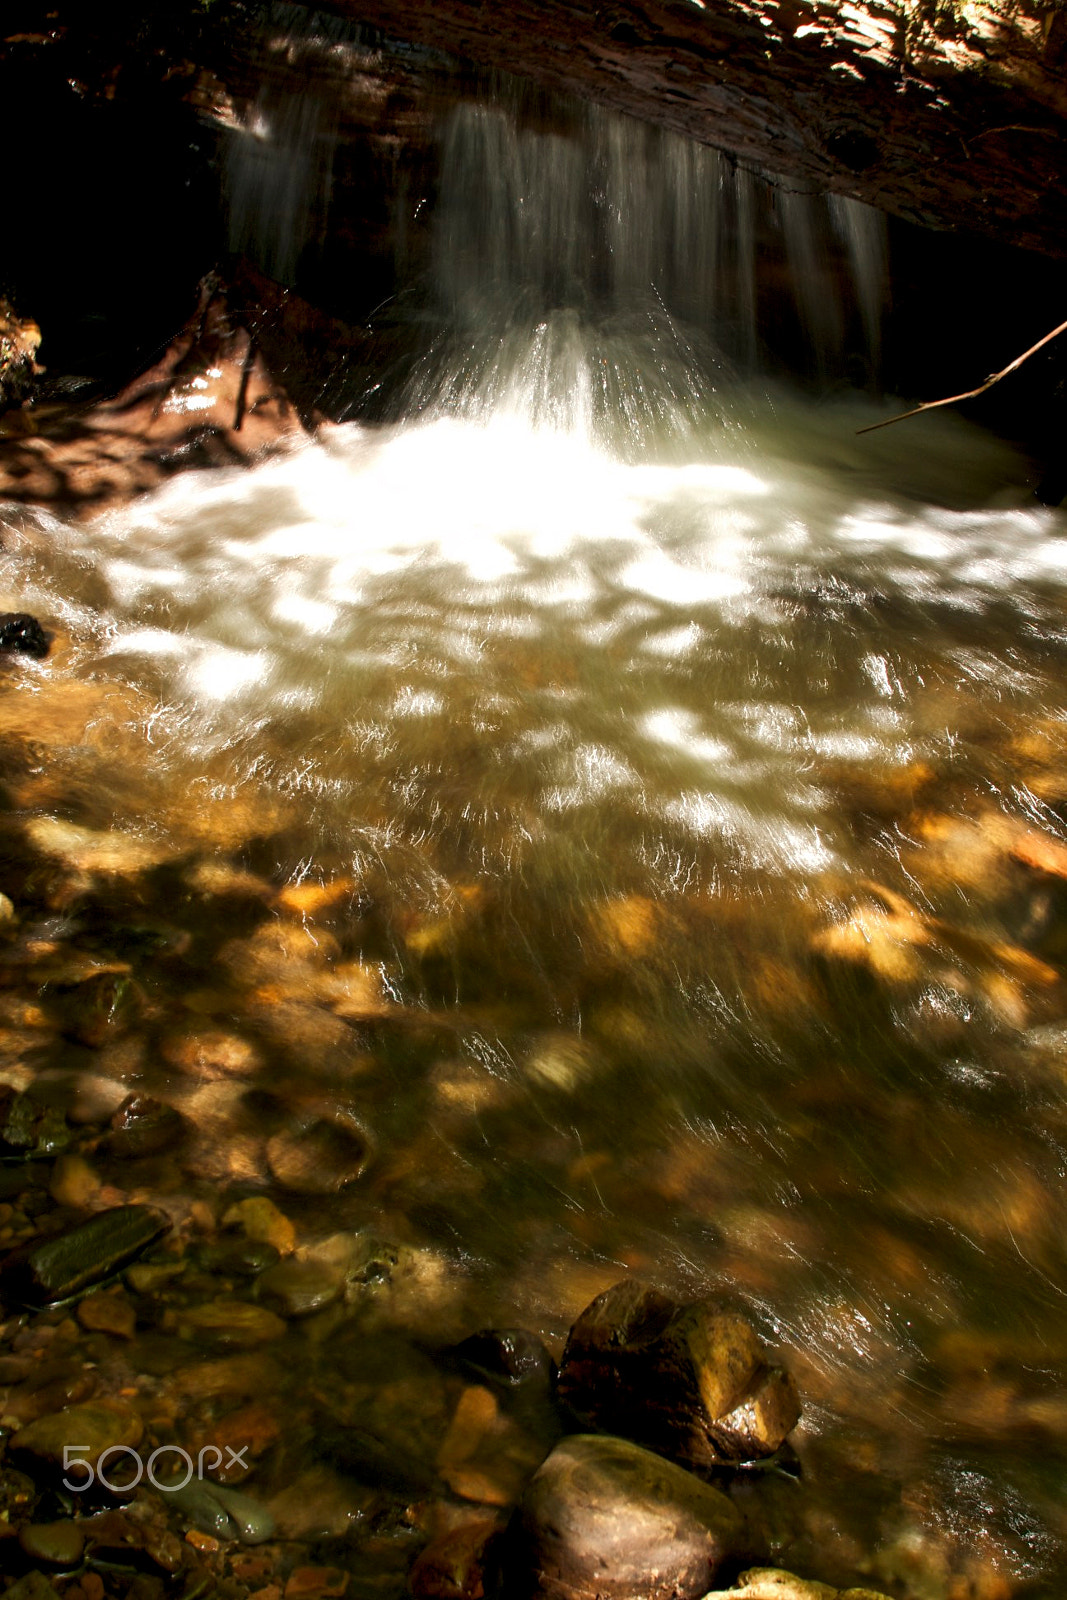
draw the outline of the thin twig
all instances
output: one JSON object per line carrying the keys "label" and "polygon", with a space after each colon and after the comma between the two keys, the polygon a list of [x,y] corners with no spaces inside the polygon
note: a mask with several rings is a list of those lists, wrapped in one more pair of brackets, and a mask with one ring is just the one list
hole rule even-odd
{"label": "thin twig", "polygon": [[857,434],[869,433],[929,410],[956,404],[979,396],[1017,369],[1032,356],[1058,336],[1067,330],[1067,320],[1051,331],[1002,370],[992,375],[976,388],[961,394],[921,404],[903,413],[857,430]]}

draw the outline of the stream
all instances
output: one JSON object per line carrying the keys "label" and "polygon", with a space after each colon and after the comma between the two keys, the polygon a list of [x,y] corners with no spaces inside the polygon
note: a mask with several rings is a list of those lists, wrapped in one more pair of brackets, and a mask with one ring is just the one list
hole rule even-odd
{"label": "stream", "polygon": [[[142,1153],[93,1146],[86,1159],[115,1195],[162,1205],[184,1228],[190,1263],[249,1198],[269,1197],[311,1255],[342,1235],[372,1242],[358,1289],[225,1366],[195,1306],[221,1292],[201,1259],[158,1294],[114,1377],[152,1393],[157,1437],[182,1439],[267,1393],[275,1429],[246,1485],[294,1538],[348,1561],[355,1594],[399,1593],[421,1536],[404,1462],[439,1452],[453,1393],[425,1355],[489,1326],[529,1329],[558,1356],[570,1324],[596,1293],[632,1274],[681,1297],[737,1294],[798,1384],[803,1416],[791,1439],[801,1466],[745,1489],[769,1553],[791,1569],[919,1600],[1053,1596],[1064,1546],[1067,1091],[1067,518],[1032,501],[1029,465],[1007,445],[946,412],[860,437],[893,406],[838,382],[818,392],[758,371],[754,248],[740,224],[769,205],[708,153],[685,156],[684,192],[720,196],[728,243],[678,227],[670,262],[627,242],[642,226],[610,179],[638,169],[616,120],[598,117],[581,171],[572,145],[483,109],[464,111],[444,136],[434,312],[393,307],[416,331],[388,399],[250,469],[191,471],[122,509],[79,523],[16,508],[3,515],[2,604],[38,615],[55,638],[49,658],[5,660],[0,692],[4,802],[0,883],[15,905],[1,954],[0,1078],[95,1128],[134,1090],[181,1113],[182,1137]],[[880,252],[869,223],[843,212],[820,223],[858,285],[833,305],[807,277],[794,314],[826,371],[852,342],[876,361]],[[452,1498],[506,1508],[537,1459],[537,1437],[488,1432],[442,1469]],[[394,1480],[374,1485],[326,1441],[327,1424],[357,1418],[394,1454]],[[690,244],[723,315],[700,326],[677,303]],[[817,274],[816,226],[796,212],[779,237]],[[644,181],[678,215],[652,156]],[[599,281],[569,292],[591,258]]]}

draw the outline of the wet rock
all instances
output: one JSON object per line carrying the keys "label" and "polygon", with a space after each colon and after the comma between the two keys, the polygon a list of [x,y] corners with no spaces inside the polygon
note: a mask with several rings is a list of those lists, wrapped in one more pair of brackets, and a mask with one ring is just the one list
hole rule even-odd
{"label": "wet rock", "polygon": [[749,1322],[739,1312],[709,1300],[684,1306],[639,1283],[626,1280],[598,1297],[583,1313],[571,1330],[559,1373],[558,1398],[586,1424],[635,1439],[678,1462],[701,1467],[734,1463],[774,1454],[799,1418],[799,1403],[790,1377],[772,1365]]}
{"label": "wet rock", "polygon": [[409,1586],[416,1600],[483,1600],[487,1584],[487,1571],[491,1563],[491,1543],[500,1533],[501,1523],[483,1516],[451,1530],[431,1542],[415,1561],[409,1576]]}
{"label": "wet rock", "polygon": [[194,1549],[204,1554],[215,1554],[222,1548],[219,1540],[210,1535],[202,1533],[195,1529],[191,1529],[185,1533],[185,1542]]}
{"label": "wet rock", "polygon": [[277,892],[276,901],[279,908],[302,919],[313,918],[335,909],[348,910],[358,898],[359,886],[354,878],[343,877],[322,882],[306,880],[286,884]]}
{"label": "wet rock", "polygon": [[238,1203],[227,1210],[222,1219],[223,1226],[240,1228],[248,1240],[269,1243],[283,1256],[290,1254],[295,1247],[296,1235],[294,1225],[274,1203],[265,1197],[252,1197]]}
{"label": "wet rock", "polygon": [[66,1037],[91,1049],[102,1049],[126,1024],[136,1008],[137,994],[126,967],[117,965],[110,969],[99,970],[72,983],[60,983],[46,991],[55,1002],[59,1014],[61,1030]]}
{"label": "wet rock", "polygon": [[693,1600],[707,1593],[714,1575],[741,1539],[741,1519],[728,1499],[684,1470],[627,1441],[606,1436],[577,1435],[561,1441],[531,1480],[509,1530],[506,1566],[509,1593],[530,1600],[628,1600]]}
{"label": "wet rock", "polygon": [[271,1243],[248,1238],[239,1238],[206,1247],[199,1252],[200,1264],[206,1271],[234,1277],[254,1278],[277,1265],[281,1259],[279,1250]]}
{"label": "wet rock", "polygon": [[30,1571],[5,1591],[4,1600],[58,1600],[57,1592],[45,1576],[38,1571]]}
{"label": "wet rock", "polygon": [[274,1569],[269,1554],[251,1554],[239,1553],[233,1556],[230,1565],[233,1576],[239,1581],[253,1587],[261,1584],[272,1575]]}
{"label": "wet rock", "polygon": [[261,1543],[272,1537],[275,1530],[274,1520],[269,1511],[257,1501],[246,1495],[213,1483],[195,1479],[186,1485],[167,1493],[167,1502],[174,1506],[202,1532],[225,1541],[240,1541],[247,1544]]}
{"label": "wet rock", "polygon": [[523,1329],[488,1329],[472,1335],[453,1348],[450,1355],[461,1364],[485,1374],[491,1379],[511,1385],[547,1385],[555,1379],[556,1364],[542,1341]]}
{"label": "wet rock", "polygon": [[284,1187],[298,1193],[317,1194],[337,1193],[362,1176],[370,1156],[370,1138],[353,1114],[342,1108],[313,1104],[298,1110],[294,1125],[275,1134],[267,1143],[267,1159],[273,1178]]}
{"label": "wet rock", "polygon": [[138,1263],[127,1270],[124,1275],[124,1282],[136,1294],[153,1294],[164,1288],[187,1271],[189,1264],[184,1258],[165,1261],[155,1261]]}
{"label": "wet rock", "polygon": [[43,1360],[34,1364],[27,1380],[8,1390],[3,1409],[5,1425],[21,1427],[62,1409],[91,1399],[96,1391],[96,1379],[92,1371],[87,1371],[82,1360]]}
{"label": "wet rock", "polygon": [[28,613],[0,613],[0,652],[25,654],[41,660],[49,653],[50,639],[36,619]]}
{"label": "wet rock", "polygon": [[150,1156],[178,1147],[186,1136],[187,1128],[185,1120],[177,1110],[165,1103],[144,1094],[129,1094],[112,1116],[110,1126],[112,1131],[105,1142],[106,1151],[113,1157],[135,1159]]}
{"label": "wet rock", "polygon": [[467,1460],[475,1451],[487,1432],[497,1420],[498,1408],[496,1399],[488,1389],[473,1384],[462,1392],[444,1440],[438,1452],[437,1463],[440,1470],[444,1471]]}
{"label": "wet rock", "polygon": [[256,1282],[256,1295],[260,1301],[286,1318],[298,1318],[310,1315],[334,1303],[340,1296],[344,1287],[344,1272],[321,1261],[291,1258],[265,1271]]}
{"label": "wet rock", "polygon": [[[295,1063],[313,1060],[320,1075],[338,1081],[350,1081],[373,1067],[373,1059],[367,1055],[359,1036],[346,1021],[321,1004],[292,999],[272,998],[268,1004],[251,1004],[246,1011],[247,1021],[270,1049],[284,1053]],[[309,980],[316,990],[330,990],[333,986],[327,975],[313,974]]]}
{"label": "wet rock", "polygon": [[[297,439],[301,431],[297,416],[267,371],[256,343],[247,330],[233,324],[216,278],[204,279],[196,310],[160,359],[110,400],[39,417],[33,436],[11,436],[0,456],[0,477],[6,497],[51,501],[97,511],[157,485],[172,472],[187,466],[233,465]],[[0,371],[0,409],[4,376]]]}
{"label": "wet rock", "polygon": [[298,1567],[290,1574],[284,1592],[284,1600],[338,1600],[345,1594],[348,1584],[348,1574],[340,1569],[332,1568]]}
{"label": "wet rock", "polygon": [[167,1063],[187,1075],[207,1080],[250,1077],[263,1065],[261,1054],[254,1045],[239,1035],[218,1030],[207,1030],[202,1032],[173,1036],[164,1042],[162,1053]]}
{"label": "wet rock", "polygon": [[202,1471],[218,1483],[228,1486],[242,1482],[256,1461],[277,1443],[282,1433],[282,1422],[276,1407],[264,1402],[255,1402],[229,1413],[192,1441],[198,1463],[202,1465]]}
{"label": "wet rock", "polygon": [[798,1578],[782,1569],[750,1569],[742,1574],[732,1589],[710,1592],[703,1600],[889,1600],[885,1595],[867,1588],[851,1588],[841,1591],[823,1583]]}
{"label": "wet rock", "polygon": [[150,1499],[140,1496],[122,1511],[106,1511],[80,1523],[87,1541],[87,1559],[105,1566],[132,1566],[150,1574],[174,1574],[183,1563],[180,1542],[169,1529],[159,1508]]}
{"label": "wet rock", "polygon": [[64,1117],[56,1108],[44,1105],[27,1094],[20,1093],[5,1084],[0,1086],[0,1155],[40,1159],[57,1153],[69,1143],[72,1135]]}
{"label": "wet rock", "polygon": [[188,1338],[206,1338],[222,1346],[247,1347],[277,1339],[285,1333],[286,1325],[282,1319],[264,1307],[243,1301],[219,1299],[199,1306],[187,1308],[178,1314],[177,1325],[182,1336]]}
{"label": "wet rock", "polygon": [[84,1223],[53,1236],[28,1242],[12,1251],[0,1265],[0,1299],[35,1309],[63,1301],[120,1271],[169,1230],[170,1222],[163,1214],[145,1205],[131,1205],[100,1212]]}
{"label": "wet rock", "polygon": [[61,862],[72,869],[108,876],[136,876],[168,859],[173,850],[157,838],[121,831],[95,831],[56,817],[42,816],[29,819],[25,828],[30,844],[38,851]]}
{"label": "wet rock", "polygon": [[48,1191],[57,1203],[75,1210],[87,1209],[102,1187],[100,1178],[84,1157],[76,1154],[66,1154],[59,1157],[54,1165]]}
{"label": "wet rock", "polygon": [[304,1471],[270,1500],[279,1538],[310,1543],[328,1539],[346,1539],[358,1530],[366,1515],[381,1507],[380,1497],[374,1489],[360,1489],[351,1479],[321,1464]]}
{"label": "wet rock", "polygon": [[19,1544],[24,1554],[32,1561],[56,1568],[70,1568],[80,1564],[85,1544],[85,1539],[80,1527],[73,1521],[65,1520],[46,1524],[25,1524],[19,1532]]}
{"label": "wet rock", "polygon": [[815,934],[812,948],[824,959],[866,968],[889,989],[916,984],[933,972],[944,975],[953,989],[983,1002],[998,1018],[1017,1028],[1029,1025],[1041,1009],[1062,1002],[1062,979],[1056,968],[1012,942],[983,936],[923,912],[902,895],[881,884],[866,881],[848,916]]}
{"label": "wet rock", "polygon": [[126,1340],[133,1339],[136,1326],[136,1316],[133,1306],[120,1295],[99,1293],[89,1295],[79,1303],[76,1314],[78,1322],[88,1331],[105,1333]]}
{"label": "wet rock", "polygon": [[0,1467],[0,1524],[9,1525],[16,1523],[30,1515],[37,1496],[37,1490],[32,1479],[8,1466]]}
{"label": "wet rock", "polygon": [[523,1063],[523,1072],[526,1080],[535,1086],[566,1094],[573,1094],[588,1086],[603,1070],[603,1058],[586,1040],[560,1032],[539,1035]]}
{"label": "wet rock", "polygon": [[108,1475],[119,1483],[128,1475],[119,1468],[132,1466],[130,1454],[139,1444],[144,1432],[142,1420],[136,1411],[117,1400],[101,1400],[67,1408],[41,1418],[16,1432],[11,1442],[11,1450],[19,1455],[29,1456],[53,1469],[60,1467],[67,1471],[76,1488],[88,1482],[88,1470],[75,1464],[67,1466],[74,1456],[95,1472],[103,1452],[113,1450],[122,1454]]}

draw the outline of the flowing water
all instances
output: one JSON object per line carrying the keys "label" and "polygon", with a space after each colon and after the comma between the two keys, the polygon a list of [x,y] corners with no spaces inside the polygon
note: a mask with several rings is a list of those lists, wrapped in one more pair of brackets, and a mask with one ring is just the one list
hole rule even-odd
{"label": "flowing water", "polygon": [[[1029,502],[1025,463],[991,437],[945,414],[858,438],[880,405],[854,392],[817,401],[743,372],[758,345],[755,217],[775,210],[799,310],[823,371],[840,359],[850,320],[876,356],[884,247],[866,215],[778,196],[708,153],[596,116],[592,140],[523,124],[498,106],[464,108],[444,133],[433,305],[384,425],[348,422],[251,471],[188,473],[127,509],[78,526],[12,513],[4,543],[4,588],[59,632],[52,658],[8,668],[0,708],[9,743],[7,854],[28,906],[5,968],[31,987],[44,962],[123,962],[133,996],[97,1038],[8,1027],[9,1077],[49,1087],[81,1116],[138,1086],[180,1108],[196,1127],[191,1147],[111,1180],[179,1208],[267,1193],[295,1219],[305,1241],[368,1227],[410,1263],[366,1327],[431,1346],[490,1324],[527,1327],[556,1342],[594,1293],[632,1272],[679,1293],[739,1292],[799,1382],[801,1480],[766,1479],[754,1514],[771,1555],[805,1572],[921,1597],[1052,1595],[1064,1545],[1067,789],[1067,520]],[[350,1378],[331,1323],[274,1370],[279,1414],[298,1419]],[[293,1176],[285,1128],[305,1132],[325,1191]],[[296,1479],[312,1451],[304,1422],[284,1468]],[[859,287],[826,293],[832,253]]]}

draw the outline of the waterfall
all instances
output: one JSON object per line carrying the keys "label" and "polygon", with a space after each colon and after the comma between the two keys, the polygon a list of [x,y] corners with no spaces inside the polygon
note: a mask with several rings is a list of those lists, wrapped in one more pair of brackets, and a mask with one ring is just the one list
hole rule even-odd
{"label": "waterfall", "polygon": [[[846,200],[797,193],[708,146],[586,103],[567,100],[500,73],[485,78],[478,92],[436,61],[422,64],[429,123],[437,121],[436,171],[427,193],[408,190],[405,163],[398,159],[382,214],[392,214],[396,304],[388,314],[407,346],[375,389],[384,414],[485,413],[502,407],[559,427],[598,431],[639,449],[645,434],[682,436],[706,421],[724,384],[791,369],[835,383],[853,369],[876,377],[886,276],[885,226],[881,214]],[[334,182],[346,78],[358,74],[359,32],[291,6],[274,7],[271,49],[274,68],[229,141],[225,164],[231,246],[286,286],[298,288],[313,260],[316,287],[331,283],[340,301],[361,275],[341,253],[362,226],[344,211],[349,191]],[[391,46],[376,38],[372,46],[388,82]],[[418,221],[420,251],[408,249],[413,218]]]}
{"label": "waterfall", "polygon": [[231,251],[246,255],[256,266],[285,286],[295,286],[304,249],[322,237],[330,198],[333,133],[325,101],[309,94],[298,97],[277,94],[270,85],[263,87],[246,121],[233,132],[226,155],[225,179],[229,198],[228,240]]}
{"label": "waterfall", "polygon": [[440,177],[434,222],[433,286],[442,330],[405,389],[402,410],[484,415],[501,407],[553,425],[586,428],[629,450],[668,434],[680,439],[705,422],[722,385],[791,363],[824,380],[843,377],[850,353],[845,332],[858,323],[864,335],[863,366],[875,366],[884,274],[883,218],[872,211],[784,190],[771,178],[739,166],[716,150],[593,106],[556,101],[512,80],[497,80],[481,100],[456,103],[442,132]]}
{"label": "waterfall", "polygon": [[877,376],[881,355],[881,325],[887,297],[888,281],[888,258],[885,216],[874,208],[843,196],[829,196],[828,201],[833,227],[845,243],[851,264],[853,281],[865,335],[872,373]]}

